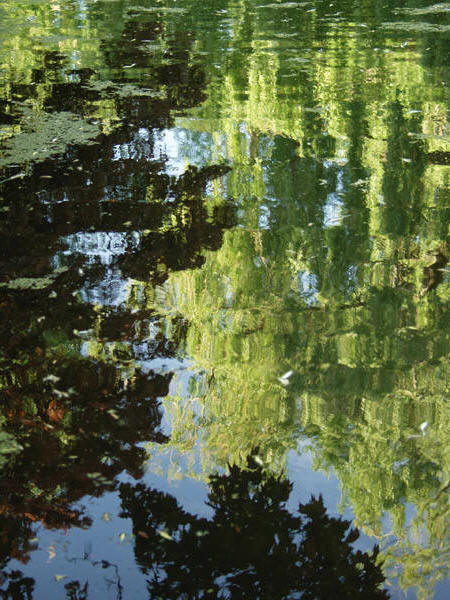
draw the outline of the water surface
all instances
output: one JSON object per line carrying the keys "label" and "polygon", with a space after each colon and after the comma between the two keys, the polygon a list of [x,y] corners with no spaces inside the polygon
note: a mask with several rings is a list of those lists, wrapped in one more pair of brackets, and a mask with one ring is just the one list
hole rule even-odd
{"label": "water surface", "polygon": [[[449,547],[449,237],[450,135],[449,116],[450,4],[420,0],[307,2],[252,0],[98,0],[4,0],[0,7],[0,595],[5,598],[251,598],[347,597],[448,598]],[[300,573],[309,596],[301,596],[294,554],[307,566],[313,544],[321,546],[325,574],[333,538],[336,556],[350,548],[369,582],[373,563],[362,564],[377,543],[385,582],[374,578],[360,596],[344,587],[352,577],[339,562],[343,589],[314,588],[316,575]],[[342,536],[342,517],[359,529],[359,539]],[[310,499],[322,495],[327,516]],[[223,577],[232,571],[235,589]]]}

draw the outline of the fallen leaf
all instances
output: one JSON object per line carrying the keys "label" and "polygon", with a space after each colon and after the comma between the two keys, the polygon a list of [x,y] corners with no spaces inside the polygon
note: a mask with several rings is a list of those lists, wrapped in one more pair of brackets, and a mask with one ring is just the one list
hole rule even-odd
{"label": "fallen leaf", "polygon": [[50,562],[56,555],[56,550],[55,546],[51,545],[52,546],[49,546],[47,550],[49,556],[47,562]]}
{"label": "fallen leaf", "polygon": [[45,382],[56,383],[60,381],[60,377],[56,376],[52,374],[50,374],[43,378],[44,383]]}
{"label": "fallen leaf", "polygon": [[142,531],[138,531],[137,534],[138,535],[141,537],[146,538],[144,539],[149,539],[149,535],[146,533]]}
{"label": "fallen leaf", "polygon": [[24,515],[25,516],[32,521],[36,521],[37,519],[38,518],[33,515],[27,512],[25,512]]}

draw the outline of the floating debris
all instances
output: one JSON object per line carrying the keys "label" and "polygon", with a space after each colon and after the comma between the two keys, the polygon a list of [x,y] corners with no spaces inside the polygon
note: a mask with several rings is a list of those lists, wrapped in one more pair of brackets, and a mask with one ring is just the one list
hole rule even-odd
{"label": "floating debris", "polygon": [[289,380],[292,376],[294,371],[290,370],[285,373],[285,374],[278,378],[278,380],[283,386],[287,386],[289,384]]}
{"label": "floating debris", "polygon": [[426,420],[425,422],[421,423],[420,426],[420,430],[421,430],[423,435],[425,435],[427,429],[429,424]]}

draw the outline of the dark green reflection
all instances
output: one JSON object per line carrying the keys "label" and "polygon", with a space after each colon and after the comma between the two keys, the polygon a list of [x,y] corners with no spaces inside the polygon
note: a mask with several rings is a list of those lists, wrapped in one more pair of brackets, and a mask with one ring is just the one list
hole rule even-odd
{"label": "dark green reflection", "polygon": [[276,599],[301,598],[312,600],[319,598],[352,598],[388,599],[388,593],[378,588],[384,579],[377,561],[378,547],[370,554],[355,551],[351,545],[359,536],[357,530],[349,528],[351,522],[328,516],[321,497],[300,506],[294,515],[285,508],[293,485],[286,478],[265,475],[251,456],[246,470],[231,466],[228,475],[211,475],[208,504],[214,511],[212,519],[199,518],[184,511],[171,496],[139,485],[123,484],[120,489],[123,511],[120,516],[132,519],[137,560],[148,577],[149,598],[189,598]]}

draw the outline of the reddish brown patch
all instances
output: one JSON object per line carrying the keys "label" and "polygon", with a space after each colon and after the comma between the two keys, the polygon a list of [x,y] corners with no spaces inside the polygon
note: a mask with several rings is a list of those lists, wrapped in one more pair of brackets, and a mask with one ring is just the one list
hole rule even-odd
{"label": "reddish brown patch", "polygon": [[65,412],[63,406],[55,400],[52,400],[49,405],[47,409],[47,414],[49,417],[51,421],[58,422],[62,420],[65,414]]}

